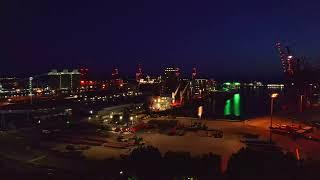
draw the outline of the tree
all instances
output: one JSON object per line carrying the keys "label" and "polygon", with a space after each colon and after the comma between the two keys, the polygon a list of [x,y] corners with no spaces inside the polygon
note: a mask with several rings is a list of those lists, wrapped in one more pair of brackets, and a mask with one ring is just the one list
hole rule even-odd
{"label": "tree", "polygon": [[279,179],[291,179],[299,175],[299,170],[298,163],[292,154],[283,154],[280,150],[276,151],[261,151],[255,150],[251,148],[243,148],[237,153],[232,155],[228,163],[227,174],[231,179],[235,178],[244,179],[270,179],[274,178]]}

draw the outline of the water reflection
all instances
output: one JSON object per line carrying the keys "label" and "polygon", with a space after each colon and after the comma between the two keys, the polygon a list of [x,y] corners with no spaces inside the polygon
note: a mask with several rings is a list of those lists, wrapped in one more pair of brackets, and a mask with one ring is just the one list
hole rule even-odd
{"label": "water reflection", "polygon": [[[214,118],[237,119],[243,119],[260,115],[266,115],[268,112],[268,104],[270,100],[269,95],[272,92],[266,88],[242,88],[237,91],[233,92],[222,92],[213,94],[204,102],[204,111],[207,118]],[[282,89],[280,89],[281,94]]]}

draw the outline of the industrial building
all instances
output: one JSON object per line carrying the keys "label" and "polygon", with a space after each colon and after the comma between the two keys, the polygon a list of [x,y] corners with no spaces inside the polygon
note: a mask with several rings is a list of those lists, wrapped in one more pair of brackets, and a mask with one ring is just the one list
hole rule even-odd
{"label": "industrial building", "polygon": [[174,92],[177,88],[179,86],[180,78],[180,69],[178,68],[169,67],[164,69],[164,75],[162,79],[162,89],[161,93],[164,95],[170,95],[171,97],[172,92]]}
{"label": "industrial building", "polygon": [[58,70],[54,69],[47,73],[33,77],[32,84],[33,88],[39,88],[57,90],[75,90],[79,88],[80,86],[80,73],[76,69],[72,71],[68,71],[67,68],[60,72]]}

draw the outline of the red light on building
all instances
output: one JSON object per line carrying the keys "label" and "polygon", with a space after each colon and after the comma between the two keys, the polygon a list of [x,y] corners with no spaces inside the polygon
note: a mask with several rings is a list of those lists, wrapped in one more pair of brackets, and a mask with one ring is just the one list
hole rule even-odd
{"label": "red light on building", "polygon": [[140,65],[138,65],[138,68],[136,74],[136,81],[139,82],[140,80],[141,78],[142,80],[142,69]]}
{"label": "red light on building", "polygon": [[180,75],[180,68],[176,68],[176,72],[175,72],[177,77],[181,76]]}
{"label": "red light on building", "polygon": [[88,78],[89,69],[87,68],[80,68],[79,73],[80,71],[80,76],[81,80],[87,80]]}
{"label": "red light on building", "polygon": [[193,68],[192,71],[192,79],[195,79],[197,73],[196,68]]}

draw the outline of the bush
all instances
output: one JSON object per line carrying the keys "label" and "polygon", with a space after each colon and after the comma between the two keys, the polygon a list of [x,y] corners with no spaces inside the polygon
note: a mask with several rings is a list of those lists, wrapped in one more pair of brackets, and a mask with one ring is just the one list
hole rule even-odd
{"label": "bush", "polygon": [[158,149],[151,146],[142,146],[133,150],[131,154],[124,158],[124,166],[126,166],[126,171],[131,175],[138,177],[138,179],[187,179],[187,177],[203,177],[200,179],[206,179],[209,177],[217,177],[221,175],[220,170],[220,156],[211,154],[193,158],[189,152],[175,152],[169,151],[162,157]]}
{"label": "bush", "polygon": [[229,161],[228,165],[227,174],[232,178],[242,178],[257,179],[255,178],[262,179],[268,179],[272,178],[281,179],[291,179],[298,175],[299,170],[298,166],[298,162],[292,154],[284,154],[280,151],[259,151],[249,148],[243,148],[237,153],[232,155]]}

